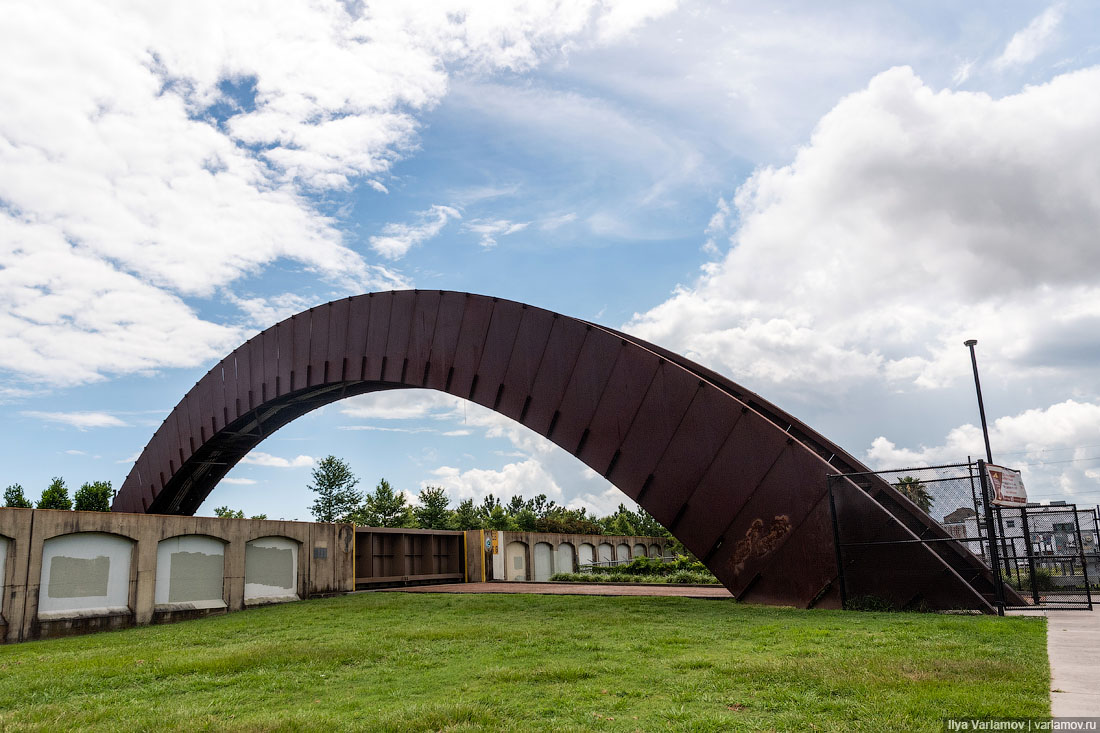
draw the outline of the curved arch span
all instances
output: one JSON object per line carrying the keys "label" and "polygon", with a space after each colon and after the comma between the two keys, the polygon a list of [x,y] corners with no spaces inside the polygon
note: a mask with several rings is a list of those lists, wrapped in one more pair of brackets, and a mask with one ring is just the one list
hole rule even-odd
{"label": "curved arch span", "polygon": [[[345,397],[387,389],[430,388],[473,401],[518,421],[563,447],[645,508],[702,560],[739,600],[802,606],[838,606],[838,575],[826,475],[866,469],[855,459],[788,414],[722,376],[669,351],[611,329],[513,301],[459,292],[422,290],[371,293],[330,302],[295,315],[253,337],[211,369],[179,402],[147,444],[114,500],[113,511],[193,514],[216,484],[245,454],[278,428],[309,411]],[[848,594],[874,594],[903,607],[918,602],[931,606],[990,610],[988,568],[958,543],[947,541],[930,545],[898,545],[888,552],[854,551],[844,558]],[[847,483],[836,492],[837,513],[844,525],[862,528],[860,541],[947,536],[940,527],[885,482],[871,477],[864,486]]]}

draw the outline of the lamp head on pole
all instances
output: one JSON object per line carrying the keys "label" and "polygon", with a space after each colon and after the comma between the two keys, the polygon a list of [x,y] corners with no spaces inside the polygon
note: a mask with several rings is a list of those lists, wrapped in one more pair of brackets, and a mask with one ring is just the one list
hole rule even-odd
{"label": "lamp head on pole", "polygon": [[977,340],[975,339],[970,339],[964,342],[964,346],[971,347],[975,346],[977,344]]}

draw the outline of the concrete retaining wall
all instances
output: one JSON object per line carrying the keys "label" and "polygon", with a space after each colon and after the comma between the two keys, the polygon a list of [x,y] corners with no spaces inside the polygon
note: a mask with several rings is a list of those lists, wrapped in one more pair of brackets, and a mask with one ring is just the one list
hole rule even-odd
{"label": "concrete retaining wall", "polygon": [[248,606],[353,590],[354,528],[350,525],[156,515],[0,508],[0,639],[11,642],[168,621],[242,609]]}
{"label": "concrete retaining wall", "polygon": [[[663,554],[667,539],[658,537],[636,537],[502,531],[498,533],[497,551],[489,556],[490,579],[516,581],[542,581],[559,572],[578,572],[579,566],[596,561],[618,563],[628,561],[643,554],[648,557]],[[480,580],[471,575],[470,581]]]}

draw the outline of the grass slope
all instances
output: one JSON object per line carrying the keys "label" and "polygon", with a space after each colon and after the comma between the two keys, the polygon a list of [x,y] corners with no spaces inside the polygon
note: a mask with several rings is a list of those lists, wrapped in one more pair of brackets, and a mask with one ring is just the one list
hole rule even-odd
{"label": "grass slope", "polygon": [[503,730],[512,731],[941,730],[944,716],[1049,716],[1049,680],[1043,619],[808,611],[743,606],[727,601],[657,598],[370,593],[270,607],[180,624],[0,647],[0,729],[217,730]]}

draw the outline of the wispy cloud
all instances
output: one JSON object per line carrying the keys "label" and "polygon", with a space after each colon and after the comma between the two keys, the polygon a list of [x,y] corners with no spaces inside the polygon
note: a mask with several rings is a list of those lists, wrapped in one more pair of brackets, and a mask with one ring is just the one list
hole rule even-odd
{"label": "wispy cloud", "polygon": [[461,213],[453,207],[441,205],[433,205],[430,209],[417,213],[417,222],[412,224],[400,223],[390,223],[383,228],[382,234],[370,237],[369,243],[371,248],[379,254],[391,260],[403,257],[412,247],[438,235],[451,219],[461,219]]}
{"label": "wispy cloud", "polygon": [[463,228],[480,236],[480,245],[487,249],[496,246],[497,238],[510,235],[526,229],[532,222],[515,222],[505,219],[476,219],[466,224]]}
{"label": "wispy cloud", "polygon": [[[415,419],[430,417],[440,418],[456,414],[460,400],[452,396],[438,392],[428,391],[395,390],[387,392],[374,393],[353,397],[341,402],[340,413],[349,417],[368,420]],[[373,429],[370,427],[355,427],[352,429]]]}
{"label": "wispy cloud", "polygon": [[265,328],[285,318],[305,310],[315,304],[315,300],[296,293],[286,293],[269,297],[254,297],[250,298],[240,297],[232,293],[226,293],[226,299],[237,306],[246,314],[249,324],[259,328]]}
{"label": "wispy cloud", "polygon": [[249,478],[223,478],[219,483],[234,485],[253,485],[257,483],[257,481]]}
{"label": "wispy cloud", "polygon": [[1031,62],[1042,52],[1053,34],[1062,21],[1064,7],[1059,3],[1050,7],[1034,19],[1023,29],[1017,32],[1007,44],[1002,54],[993,63],[994,67],[1001,70]]}
{"label": "wispy cloud", "polygon": [[731,211],[730,204],[725,198],[720,197],[716,205],[716,210],[709,221],[705,231],[707,238],[703,246],[703,251],[710,255],[716,255],[720,253],[721,249],[717,241],[721,237],[728,237],[729,229],[735,218]]}
{"label": "wispy cloud", "polygon": [[415,433],[438,432],[430,428],[407,428],[385,427],[369,425],[351,425],[349,426],[339,426],[338,429],[348,431],[373,431],[411,434]]}
{"label": "wispy cloud", "polygon": [[953,75],[952,80],[954,86],[958,86],[964,83],[970,78],[975,62],[972,60],[968,60],[959,64]]}
{"label": "wispy cloud", "polygon": [[259,451],[252,451],[241,459],[240,463],[255,465],[266,467],[283,468],[296,468],[309,467],[313,465],[315,461],[311,456],[305,455],[300,455],[291,459],[284,458]]}
{"label": "wispy cloud", "polygon": [[80,430],[86,430],[91,428],[112,427],[124,427],[129,424],[115,416],[104,412],[59,412],[37,411],[22,411],[21,415],[45,421],[65,424]]}
{"label": "wispy cloud", "polygon": [[84,457],[89,457],[94,460],[98,460],[102,457],[99,455],[93,455],[81,450],[75,449],[69,449],[64,451],[65,455]]}
{"label": "wispy cloud", "polygon": [[577,213],[571,212],[563,214],[549,217],[542,219],[539,223],[539,228],[544,231],[553,231],[578,219]]}

